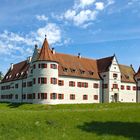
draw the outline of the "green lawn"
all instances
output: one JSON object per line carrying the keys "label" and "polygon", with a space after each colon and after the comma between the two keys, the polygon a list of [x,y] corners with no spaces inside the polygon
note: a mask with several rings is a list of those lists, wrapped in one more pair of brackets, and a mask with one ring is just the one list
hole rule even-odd
{"label": "green lawn", "polygon": [[0,140],[119,140],[117,139],[124,140],[140,140],[140,104],[94,104],[72,105],[53,105],[55,106],[47,105],[20,104],[16,104],[0,103]]}

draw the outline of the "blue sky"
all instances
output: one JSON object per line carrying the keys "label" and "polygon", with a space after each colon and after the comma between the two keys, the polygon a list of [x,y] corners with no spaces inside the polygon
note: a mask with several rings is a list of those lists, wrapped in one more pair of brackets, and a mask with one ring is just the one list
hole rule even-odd
{"label": "blue sky", "polygon": [[16,63],[20,61],[24,60],[31,55],[34,48],[34,44],[38,44],[40,48],[42,44],[44,39],[45,34],[46,34],[51,47],[55,47],[56,51],[69,54],[76,55],[80,52],[83,57],[88,57],[96,59],[104,57],[111,56],[115,53],[118,59],[119,63],[128,65],[133,64],[136,71],[140,64],[140,0],[40,0],[0,0],[0,69],[4,74],[10,66],[10,63]]}

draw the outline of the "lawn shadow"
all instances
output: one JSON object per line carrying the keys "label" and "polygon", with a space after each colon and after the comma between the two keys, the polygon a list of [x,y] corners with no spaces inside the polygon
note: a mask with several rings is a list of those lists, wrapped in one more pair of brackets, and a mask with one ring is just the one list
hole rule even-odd
{"label": "lawn shadow", "polygon": [[17,108],[25,104],[23,103],[8,103],[7,106],[11,108]]}
{"label": "lawn shadow", "polygon": [[128,138],[132,138],[134,140],[140,140],[140,123],[133,122],[135,123],[127,122],[103,122],[94,121],[90,122],[86,122],[82,125],[76,126],[83,131],[85,131],[91,133],[96,133],[98,135],[109,135],[122,136]]}

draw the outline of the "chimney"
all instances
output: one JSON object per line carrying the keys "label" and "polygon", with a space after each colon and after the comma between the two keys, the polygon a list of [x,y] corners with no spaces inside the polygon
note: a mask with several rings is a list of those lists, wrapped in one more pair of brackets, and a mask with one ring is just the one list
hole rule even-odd
{"label": "chimney", "polygon": [[130,64],[130,67],[133,68],[133,66],[134,65]]}
{"label": "chimney", "polygon": [[81,54],[79,52],[78,54],[78,58],[81,58]]}
{"label": "chimney", "polygon": [[55,54],[55,48],[52,48],[52,53]]}
{"label": "chimney", "polygon": [[12,71],[13,67],[13,63],[12,62],[10,68]]}
{"label": "chimney", "polygon": [[32,59],[32,57],[30,56],[28,57],[27,58],[27,62],[30,63]]}

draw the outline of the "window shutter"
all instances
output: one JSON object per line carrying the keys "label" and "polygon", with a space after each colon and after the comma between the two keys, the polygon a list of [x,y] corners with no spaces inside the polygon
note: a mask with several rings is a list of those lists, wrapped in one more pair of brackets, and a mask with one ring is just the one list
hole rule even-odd
{"label": "window shutter", "polygon": [[52,68],[52,64],[50,64],[50,68]]}
{"label": "window shutter", "polygon": [[62,94],[62,99],[64,99],[64,94]]}
{"label": "window shutter", "polygon": [[52,99],[52,92],[50,95],[50,99]]}
{"label": "window shutter", "polygon": [[47,78],[45,76],[44,81],[45,85],[47,82]]}
{"label": "window shutter", "polygon": [[52,84],[53,79],[51,77],[50,82]]}
{"label": "window shutter", "polygon": [[47,93],[44,93],[44,99],[47,99]]}
{"label": "window shutter", "polygon": [[38,68],[40,68],[40,64],[38,64]]}

